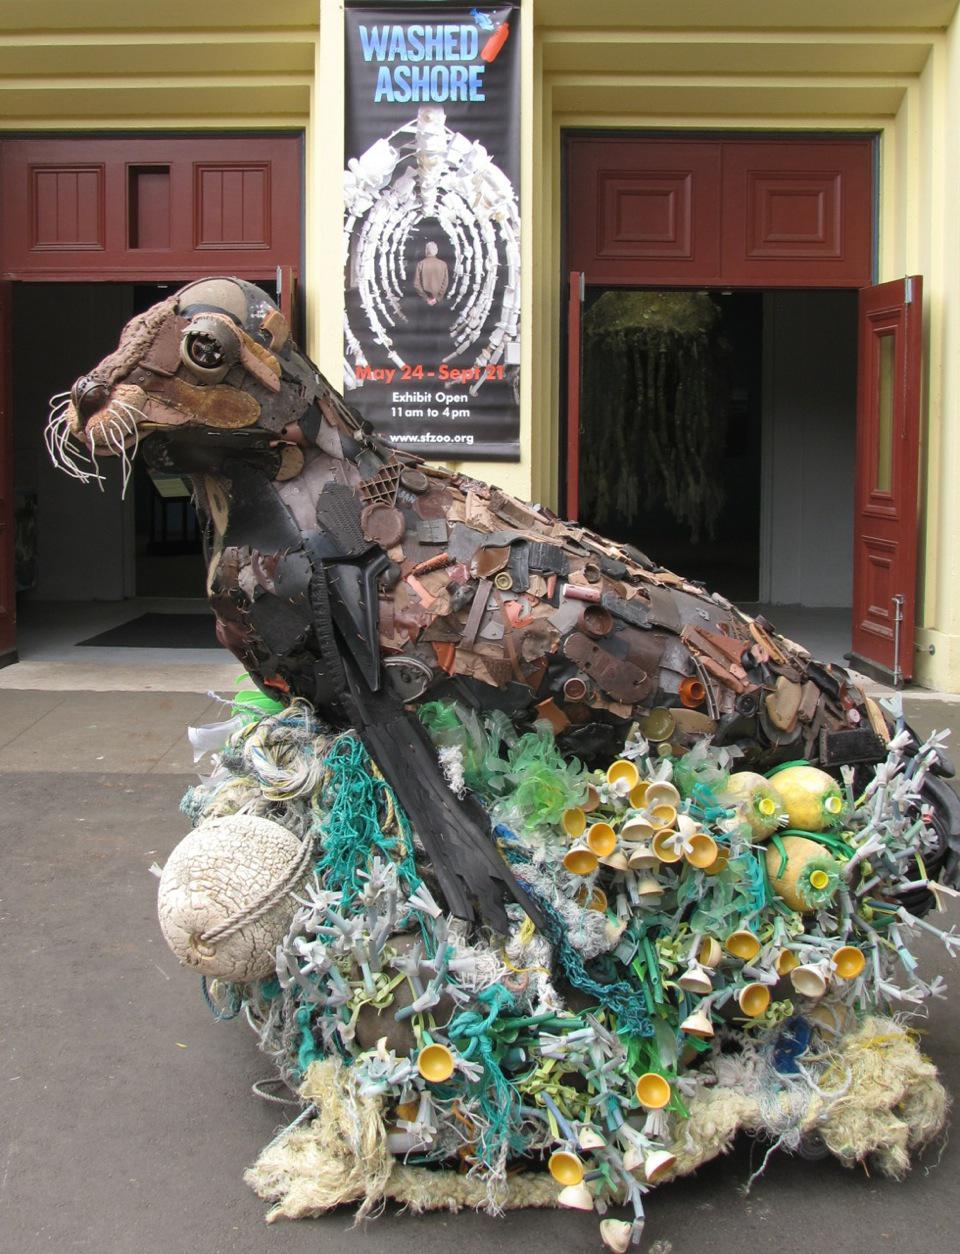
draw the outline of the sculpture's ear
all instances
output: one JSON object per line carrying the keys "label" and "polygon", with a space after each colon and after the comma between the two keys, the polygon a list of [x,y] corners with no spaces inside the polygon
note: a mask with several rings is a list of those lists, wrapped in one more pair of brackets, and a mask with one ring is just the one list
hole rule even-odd
{"label": "sculpture's ear", "polygon": [[180,360],[200,384],[215,384],[221,382],[241,357],[241,335],[228,318],[207,313],[197,313],[187,324],[183,330],[180,341]]}
{"label": "sculpture's ear", "polygon": [[275,352],[281,351],[290,336],[290,327],[285,317],[279,309],[271,308],[263,318],[261,324],[261,331],[269,336],[271,349]]}

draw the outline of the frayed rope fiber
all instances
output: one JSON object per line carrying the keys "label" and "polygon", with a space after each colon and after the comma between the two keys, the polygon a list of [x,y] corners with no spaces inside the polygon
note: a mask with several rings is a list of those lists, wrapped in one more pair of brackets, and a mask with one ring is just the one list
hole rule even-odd
{"label": "frayed rope fiber", "polygon": [[[316,1117],[282,1133],[262,1151],[255,1165],[243,1177],[260,1198],[276,1203],[266,1216],[268,1222],[318,1216],[346,1203],[360,1202],[355,1219],[368,1217],[390,1199],[407,1206],[416,1213],[444,1209],[455,1212],[465,1207],[477,1208],[488,1203],[488,1188],[483,1178],[449,1171],[404,1166],[388,1152],[380,1099],[362,1095],[350,1072],[339,1060],[331,1059],[311,1063],[300,1091],[302,1098],[314,1105]],[[547,1172],[524,1172],[510,1175],[498,1200],[504,1209],[555,1206],[560,1187]]]}
{"label": "frayed rope fiber", "polygon": [[[356,1218],[364,1218],[389,1199],[409,1206],[415,1212],[483,1206],[488,1199],[482,1179],[448,1170],[404,1166],[387,1152],[381,1100],[361,1095],[349,1070],[337,1059],[311,1063],[301,1090],[302,1097],[315,1105],[316,1117],[273,1140],[244,1178],[261,1198],[275,1203],[266,1219],[301,1218],[323,1214],[345,1203],[360,1202]],[[931,1142],[945,1126],[949,1102],[934,1066],[919,1050],[911,1033],[894,1020],[872,1015],[838,1042],[817,1091],[811,1089],[805,1106],[791,1118],[797,1134],[819,1133],[828,1148],[848,1166],[859,1162],[897,1179],[909,1171],[909,1151]],[[743,1088],[725,1084],[701,1085],[688,1103],[689,1116],[672,1151],[677,1158],[672,1177],[687,1175],[730,1148],[739,1131],[762,1136],[768,1129],[770,1095],[751,1090],[745,1081]],[[499,1203],[504,1209],[556,1206],[560,1186],[543,1171],[509,1174]]]}

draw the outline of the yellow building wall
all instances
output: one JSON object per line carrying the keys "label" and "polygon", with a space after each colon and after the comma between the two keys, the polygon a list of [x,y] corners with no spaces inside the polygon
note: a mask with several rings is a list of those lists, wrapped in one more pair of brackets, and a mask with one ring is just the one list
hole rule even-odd
{"label": "yellow building wall", "polygon": [[[597,0],[525,0],[522,10],[522,122],[523,300],[521,461],[517,463],[464,463],[464,468],[522,495],[556,505],[561,448],[560,383],[562,317],[560,139],[563,128],[621,127],[687,130],[832,130],[877,132],[880,141],[878,275],[881,280],[916,271],[925,281],[926,361],[922,502],[923,549],[920,618],[919,676],[929,684],[960,691],[960,585],[956,557],[960,535],[960,498],[952,474],[960,462],[960,241],[953,222],[960,154],[960,39],[953,0],[873,0],[867,11],[859,0],[733,0],[720,7],[712,0]],[[342,363],[343,20],[341,0],[290,0],[268,7],[256,0],[235,0],[216,22],[192,0],[90,0],[67,6],[56,0],[6,0],[0,8],[0,127],[8,131],[145,130],[304,128],[305,134],[305,294],[309,350],[327,375],[339,382]]]}
{"label": "yellow building wall", "polygon": [[879,134],[877,281],[920,273],[924,279],[925,356],[921,464],[921,563],[918,610],[917,678],[926,685],[960,692],[960,573],[956,558],[960,536],[960,498],[955,479],[960,463],[960,425],[955,418],[960,393],[960,242],[949,207],[957,203],[960,160],[960,30],[954,4],[871,8],[869,30],[857,29],[864,13],[842,3],[834,6],[834,23],[804,27],[814,17],[825,18],[821,6],[777,6],[783,25],[791,25],[784,12],[804,15],[793,30],[745,29],[739,22],[749,5],[724,6],[727,27],[682,28],[682,15],[694,6],[678,3],[670,27],[661,27],[650,4],[603,6],[605,14],[619,10],[623,25],[589,25],[600,17],[557,0],[537,3],[535,62],[538,143],[533,150],[534,184],[542,189],[524,226],[536,236],[536,285],[530,323],[534,344],[533,462],[528,473],[533,494],[556,505],[559,461],[561,338],[566,291],[562,273],[561,132],[575,127],[711,131],[860,131]]}
{"label": "yellow building wall", "polygon": [[960,453],[960,245],[954,209],[958,202],[960,175],[960,19],[954,18],[946,34],[938,41],[920,80],[917,129],[921,153],[918,202],[914,216],[918,220],[917,263],[924,276],[927,292],[928,362],[925,446],[922,452],[924,503],[924,527],[921,628],[918,633],[917,677],[922,684],[960,692],[960,494],[958,487]]}

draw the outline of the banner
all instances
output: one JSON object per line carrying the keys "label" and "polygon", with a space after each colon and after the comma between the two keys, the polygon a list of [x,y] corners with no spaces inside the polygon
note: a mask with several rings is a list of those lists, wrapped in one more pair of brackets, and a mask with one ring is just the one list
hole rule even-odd
{"label": "banner", "polygon": [[483,8],[437,3],[425,5],[355,3],[346,7],[345,280],[346,310],[344,364],[346,398],[387,441],[432,460],[519,459],[519,358],[520,276],[519,160],[520,40],[518,2]]}

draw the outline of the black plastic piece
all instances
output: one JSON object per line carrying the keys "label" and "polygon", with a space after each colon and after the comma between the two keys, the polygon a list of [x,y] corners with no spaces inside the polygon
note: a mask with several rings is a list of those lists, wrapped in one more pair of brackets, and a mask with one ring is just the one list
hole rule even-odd
{"label": "black plastic piece", "polygon": [[870,727],[859,727],[851,729],[836,731],[822,730],[819,739],[819,759],[821,766],[827,769],[845,764],[876,763],[883,761],[886,756],[886,749],[882,741]]}
{"label": "black plastic piece", "polygon": [[237,459],[230,458],[225,464],[224,471],[228,484],[229,506],[225,546],[249,546],[265,554],[296,550],[302,547],[301,532],[295,520],[265,474]]}
{"label": "black plastic piece", "polygon": [[394,791],[426,851],[448,909],[457,917],[472,922],[479,918],[501,933],[510,931],[503,900],[508,897],[518,902],[538,927],[543,925],[543,917],[515,880],[496,848],[485,811],[472,797],[455,798],[442,774],[433,744],[418,718],[385,692],[371,693],[347,662],[349,689],[347,701],[353,723],[367,748]]}

